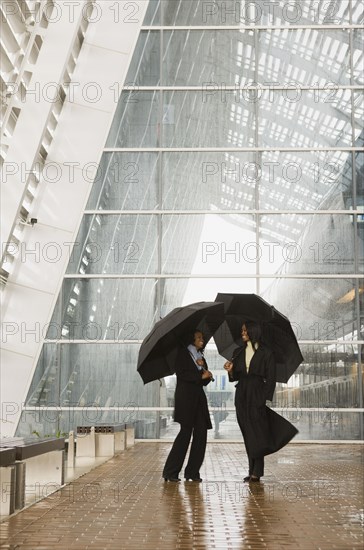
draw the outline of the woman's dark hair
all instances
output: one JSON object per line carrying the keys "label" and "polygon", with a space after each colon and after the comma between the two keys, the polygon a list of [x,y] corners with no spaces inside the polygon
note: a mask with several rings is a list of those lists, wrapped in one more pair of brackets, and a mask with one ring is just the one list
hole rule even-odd
{"label": "woman's dark hair", "polygon": [[246,321],[242,323],[245,325],[249,338],[254,346],[256,343],[260,343],[261,339],[262,332],[260,324],[254,321]]}
{"label": "woman's dark hair", "polygon": [[193,345],[194,343],[196,333],[200,333],[204,336],[203,332],[199,329],[196,329],[190,333],[188,340],[188,345],[191,344]]}

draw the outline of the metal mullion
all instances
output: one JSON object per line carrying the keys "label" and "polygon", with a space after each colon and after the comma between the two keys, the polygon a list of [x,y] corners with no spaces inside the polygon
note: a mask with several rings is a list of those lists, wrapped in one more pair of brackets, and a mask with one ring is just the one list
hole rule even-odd
{"label": "metal mullion", "polygon": [[253,152],[332,152],[346,152],[355,151],[364,152],[364,147],[309,147],[305,148],[299,147],[237,147],[226,146],[228,147],[135,147],[131,148],[113,147],[104,148],[104,152],[183,152]]}
{"label": "metal mullion", "polygon": [[127,340],[119,339],[121,340],[111,339],[101,339],[103,340],[94,339],[70,339],[65,338],[60,340],[55,340],[47,339],[44,344],[55,344],[59,345],[68,344],[84,344],[82,345],[91,344],[98,344],[102,345],[117,344],[131,344],[140,345],[144,340]]}
{"label": "metal mullion", "polygon": [[[161,151],[158,155],[158,170],[157,193],[157,200],[159,209],[157,215],[157,260],[158,272],[161,272],[162,268],[162,205],[163,195],[162,197],[163,189],[162,183],[163,171],[163,152]],[[159,94],[159,144],[161,147],[163,144],[163,109],[164,93],[162,87],[164,82],[163,65],[164,43],[164,38],[163,29],[160,29],[160,48],[159,73],[161,88]],[[157,278],[157,318],[161,319],[162,299],[162,291],[161,287],[162,281]],[[164,14],[163,9],[163,2],[160,3],[160,13],[161,21],[162,23]]]}
{"label": "metal mullion", "polygon": [[105,215],[117,215],[121,214],[132,215],[158,215],[162,214],[167,215],[187,215],[191,214],[232,215],[284,215],[330,215],[335,214],[346,215],[361,214],[361,211],[355,210],[309,210],[305,211],[295,210],[267,210],[263,209],[239,210],[181,210],[177,209],[173,210],[165,209],[159,209],[157,210],[101,210],[88,210],[83,213],[86,215],[90,215],[97,214],[102,216]]}
{"label": "metal mullion", "polygon": [[268,274],[261,274],[257,275],[249,274],[231,274],[227,273],[221,274],[164,274],[160,273],[148,274],[101,274],[89,274],[69,273],[64,276],[64,279],[159,279],[184,279],[188,278],[195,279],[200,279],[243,278],[253,278],[258,277],[267,279],[363,279],[363,274],[354,274],[350,273],[340,274],[332,274],[328,273],[324,274]]}
{"label": "metal mullion", "polygon": [[[138,86],[138,91],[161,91],[159,90],[168,91],[206,91],[206,87],[209,83],[202,85],[188,85],[184,86],[180,85],[176,86],[169,85],[151,86]],[[270,86],[265,84],[259,84],[255,85],[251,84],[242,86],[240,85],[224,85],[224,90],[229,91],[259,90],[266,91],[264,90],[273,91],[287,91],[287,88],[294,89],[292,84],[274,86]],[[314,91],[327,90],[327,84],[323,85],[302,85],[298,83],[295,83],[295,88],[306,91]],[[337,90],[341,90],[352,89],[360,91],[360,90],[364,90],[364,86],[359,84],[350,85],[348,84],[337,84]],[[124,87],[127,92],[131,88]]]}
{"label": "metal mullion", "polygon": [[[259,59],[258,50],[259,46],[258,37],[258,33],[254,29],[254,45],[255,67],[254,69],[255,73],[255,81],[258,82],[258,65]],[[260,111],[258,102],[254,101],[255,121],[255,133],[254,138],[255,146],[259,147],[259,134],[258,130]],[[255,217],[255,241],[257,246],[257,250],[259,249],[260,233],[260,215],[256,214]],[[254,199],[255,203],[255,208],[257,212],[260,210],[260,204],[259,195],[260,189],[259,187],[260,183],[258,178],[255,183]],[[260,296],[260,259],[255,263],[256,277],[256,293]],[[261,160],[263,151],[256,151],[254,155],[255,160],[258,166],[262,166]]]}
{"label": "metal mullion", "polygon": [[[163,66],[164,40],[163,28],[159,30],[160,35],[160,39],[159,43],[160,47],[159,72],[159,80],[161,86],[159,92],[159,145],[163,147],[164,137],[163,119],[164,111],[163,103],[164,99],[164,92],[162,87],[164,83]],[[162,215],[160,212],[157,216],[157,267],[159,273],[162,269],[162,244]],[[159,209],[162,209],[162,167],[163,151],[158,154],[158,169],[157,192],[157,200]],[[162,283],[164,288],[164,281],[157,279],[156,282],[157,319],[161,319],[162,299],[162,291],[161,287]],[[160,438],[160,414],[155,414],[156,426],[156,437]],[[160,11],[161,23],[163,23],[164,11],[164,6],[162,1],[160,4]],[[158,404],[161,405],[161,399],[162,383],[160,382],[158,397]]]}
{"label": "metal mullion", "polygon": [[[142,340],[101,340],[87,340],[77,339],[71,340],[67,339],[59,340],[51,340],[49,339],[45,341],[45,344],[49,344],[70,345],[75,344],[79,345],[94,344],[106,345],[113,344],[128,344],[139,345],[144,341]],[[340,340],[299,340],[298,338],[297,342],[301,345],[311,345],[326,346],[330,345],[347,346],[353,346],[360,345],[364,344],[364,340],[357,340],[359,341],[350,340],[344,341]]]}
{"label": "metal mullion", "polygon": [[178,25],[173,26],[163,25],[150,26],[152,25],[141,26],[141,30],[152,31],[163,30],[174,31],[178,30],[185,31],[204,31],[208,30],[227,31],[238,30],[236,31],[255,30],[259,31],[272,30],[298,30],[302,29],[325,30],[331,30],[362,29],[364,26],[353,24],[345,23],[341,25],[291,25],[287,26],[279,25],[272,26],[266,25],[249,26],[235,25],[209,25],[204,26]]}
{"label": "metal mullion", "polygon": [[[357,273],[359,273],[359,264],[358,260],[359,256],[359,250],[358,227],[357,215],[353,214],[354,246],[354,268]],[[357,366],[358,386],[358,393],[359,407],[363,407],[364,400],[363,395],[363,377],[361,365],[361,348],[359,345],[358,352],[358,362]],[[351,153],[352,157],[352,181],[353,203],[353,209],[357,212],[357,190],[356,167],[356,155],[354,151]],[[359,279],[354,281],[355,291],[355,310],[357,334],[359,337],[360,325],[360,311],[359,288]],[[350,80],[351,84],[354,84],[354,79],[353,42],[353,37],[354,29],[349,29],[350,69]],[[351,94],[351,112],[352,134],[352,143],[355,147],[355,111],[354,92],[352,89]],[[360,416],[359,421],[361,439],[364,439],[364,421],[362,416]],[[352,23],[352,0],[349,1],[350,22]]]}
{"label": "metal mullion", "polygon": [[[59,410],[65,410],[84,411],[86,407],[90,411],[111,411],[120,410],[125,411],[125,406],[116,407],[112,406],[107,407],[86,405],[84,406],[63,406],[59,407],[44,405],[22,406],[22,410],[34,410],[38,411],[42,409],[58,411]],[[353,413],[359,413],[364,412],[364,409],[349,407],[346,408],[342,407],[341,408],[332,406],[312,407],[294,407],[279,406],[270,408],[274,410],[292,412],[297,412],[298,408],[302,412],[327,412],[331,409],[336,412]],[[174,410],[174,407],[138,407],[138,411],[157,411]],[[220,411],[222,407],[218,407],[209,406],[209,410],[214,411]],[[236,407],[228,407],[223,410],[234,412],[236,411]],[[324,440],[328,443],[332,443],[332,440]],[[364,443],[361,441],[353,440],[360,444]],[[348,442],[345,440],[340,440],[344,444]],[[295,441],[295,445],[300,442]],[[318,440],[313,440],[311,441],[315,442]],[[165,442],[167,440],[161,440]]]}

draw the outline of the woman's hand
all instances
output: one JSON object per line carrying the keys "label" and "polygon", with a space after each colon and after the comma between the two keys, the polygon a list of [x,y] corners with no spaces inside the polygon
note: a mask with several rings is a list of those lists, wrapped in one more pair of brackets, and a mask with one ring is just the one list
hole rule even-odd
{"label": "woman's hand", "polygon": [[213,374],[208,370],[204,370],[202,374],[202,379],[211,379],[213,376]]}
{"label": "woman's hand", "polygon": [[229,361],[227,361],[224,365],[224,369],[230,374],[232,371],[233,367],[233,363]]}

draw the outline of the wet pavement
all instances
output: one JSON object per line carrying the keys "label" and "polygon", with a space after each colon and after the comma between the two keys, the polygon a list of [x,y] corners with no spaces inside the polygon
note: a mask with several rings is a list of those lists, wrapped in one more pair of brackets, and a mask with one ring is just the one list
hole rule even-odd
{"label": "wet pavement", "polygon": [[243,444],[233,443],[208,443],[204,465],[201,471],[202,483],[188,482],[174,483],[164,482],[161,475],[164,462],[172,443],[139,442],[133,447],[121,453],[48,497],[0,523],[0,548],[49,550],[54,549],[153,549],[270,549],[338,550],[363,548],[364,540],[363,483],[363,445],[347,445],[291,444],[273,455],[266,457],[265,475],[261,482],[249,485],[242,481],[247,472],[247,459]]}

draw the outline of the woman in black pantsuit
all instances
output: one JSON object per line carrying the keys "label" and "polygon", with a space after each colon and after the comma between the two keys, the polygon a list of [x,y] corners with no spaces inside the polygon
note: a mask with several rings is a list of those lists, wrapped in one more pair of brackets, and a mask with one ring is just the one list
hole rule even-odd
{"label": "woman in black pantsuit", "polygon": [[199,331],[194,331],[192,343],[185,348],[181,348],[177,358],[175,367],[177,378],[175,394],[174,420],[181,425],[180,430],[174,442],[163,469],[163,476],[166,481],[180,482],[179,474],[186,456],[191,437],[192,435],[192,442],[188,461],[184,471],[185,480],[202,481],[199,471],[204,459],[207,439],[207,430],[212,428],[206,397],[203,387],[211,381],[212,373],[208,370],[206,362],[201,352],[204,346],[203,334]]}
{"label": "woman in black pantsuit", "polygon": [[252,322],[247,322],[242,325],[242,334],[243,346],[234,351],[232,362],[226,362],[223,367],[228,371],[230,381],[237,381],[235,397],[235,404],[238,423],[242,433],[249,461],[249,475],[245,477],[243,481],[256,482],[264,475],[264,456],[277,451],[289,442],[299,432],[292,424],[266,406],[266,400],[272,401],[276,383],[275,378],[275,363],[273,353],[261,343],[261,330],[259,324]]}

